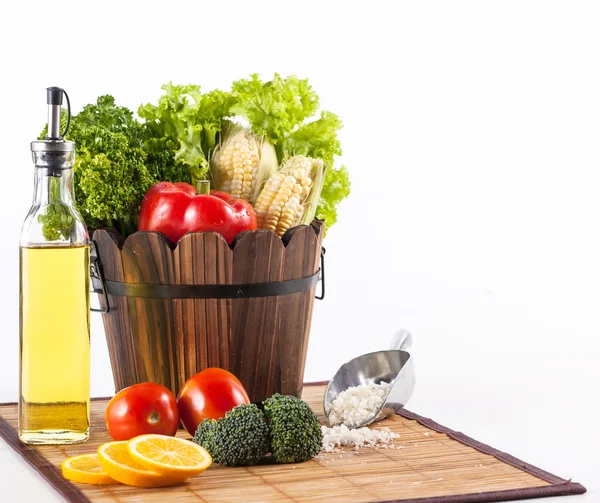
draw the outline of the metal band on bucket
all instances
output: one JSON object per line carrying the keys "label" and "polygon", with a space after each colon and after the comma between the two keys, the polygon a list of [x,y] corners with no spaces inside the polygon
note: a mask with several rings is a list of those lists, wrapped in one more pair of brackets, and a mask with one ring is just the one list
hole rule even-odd
{"label": "metal band on bucket", "polygon": [[228,299],[275,296],[296,293],[312,289],[318,282],[320,274],[320,269],[314,275],[307,277],[285,281],[249,284],[230,285],[226,284],[202,285],[169,285],[128,283],[105,280],[106,290],[108,294],[116,296],[169,299]]}
{"label": "metal band on bucket", "polygon": [[104,308],[90,308],[95,312],[109,313],[110,307],[106,295],[121,297],[154,298],[165,299],[234,299],[286,295],[310,290],[321,280],[321,293],[315,297],[321,301],[325,294],[325,265],[324,260],[325,248],[321,247],[321,266],[317,272],[310,276],[296,279],[274,282],[245,284],[173,285],[128,283],[118,281],[106,280],[103,275],[101,265],[95,246],[92,245],[90,266],[93,288],[92,292],[98,294],[104,298]]}

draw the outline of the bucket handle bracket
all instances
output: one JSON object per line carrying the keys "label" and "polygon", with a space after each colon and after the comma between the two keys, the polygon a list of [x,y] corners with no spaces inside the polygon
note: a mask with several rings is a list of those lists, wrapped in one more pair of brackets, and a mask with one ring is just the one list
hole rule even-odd
{"label": "bucket handle bracket", "polygon": [[[97,312],[106,314],[110,312],[110,308],[108,295],[106,293],[107,291],[102,268],[95,244],[92,242],[90,246],[90,276],[93,288],[92,293],[98,294],[99,299],[103,299],[105,307],[96,308],[92,307],[89,309],[93,312]],[[100,304],[102,307],[102,302]]]}
{"label": "bucket handle bracket", "polygon": [[323,300],[325,297],[325,255],[326,251],[325,247],[321,247],[320,265],[320,269],[319,280],[318,280],[321,284],[321,293],[314,297],[318,300]]}

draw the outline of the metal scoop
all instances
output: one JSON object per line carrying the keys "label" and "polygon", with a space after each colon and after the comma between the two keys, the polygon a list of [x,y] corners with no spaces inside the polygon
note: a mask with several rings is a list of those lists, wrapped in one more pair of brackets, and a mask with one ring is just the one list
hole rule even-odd
{"label": "metal scoop", "polygon": [[413,358],[406,350],[412,345],[412,336],[407,330],[401,329],[393,337],[389,349],[359,356],[342,365],[328,385],[324,397],[323,406],[325,415],[328,419],[332,402],[340,393],[351,387],[363,384],[386,382],[392,382],[392,385],[381,407],[372,417],[353,427],[355,428],[362,427],[389,416],[404,407],[411,396],[415,386],[415,374]]}

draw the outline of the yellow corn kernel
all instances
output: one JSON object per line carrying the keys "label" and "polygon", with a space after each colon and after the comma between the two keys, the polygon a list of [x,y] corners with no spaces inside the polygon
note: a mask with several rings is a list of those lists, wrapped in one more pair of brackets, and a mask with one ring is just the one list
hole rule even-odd
{"label": "yellow corn kernel", "polygon": [[259,163],[259,148],[256,139],[242,129],[235,132],[226,138],[222,146],[214,155],[212,161],[212,171],[216,189],[229,193],[234,198],[242,198],[251,202],[255,190],[256,174]]}
{"label": "yellow corn kernel", "polygon": [[264,228],[264,222],[268,212],[278,192],[285,177],[281,172],[277,172],[268,180],[259,195],[254,206],[257,217],[258,228]]}
{"label": "yellow corn kernel", "polygon": [[305,209],[304,202],[309,196],[316,169],[322,168],[322,162],[303,156],[294,156],[289,159],[266,183],[258,197],[255,206],[255,210],[257,214],[258,228],[271,230],[281,237],[287,230],[300,222],[304,214]]}

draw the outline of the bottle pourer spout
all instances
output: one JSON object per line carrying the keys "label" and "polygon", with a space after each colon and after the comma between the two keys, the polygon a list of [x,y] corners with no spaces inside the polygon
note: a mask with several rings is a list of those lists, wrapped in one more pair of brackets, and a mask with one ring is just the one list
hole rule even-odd
{"label": "bottle pourer spout", "polygon": [[[56,87],[48,87],[47,92],[48,118],[48,132],[46,138],[49,140],[62,140],[66,134],[68,130],[70,122],[70,103],[68,95],[62,88]],[[66,128],[61,134],[61,108],[63,100],[63,94],[67,101],[68,112]]]}

